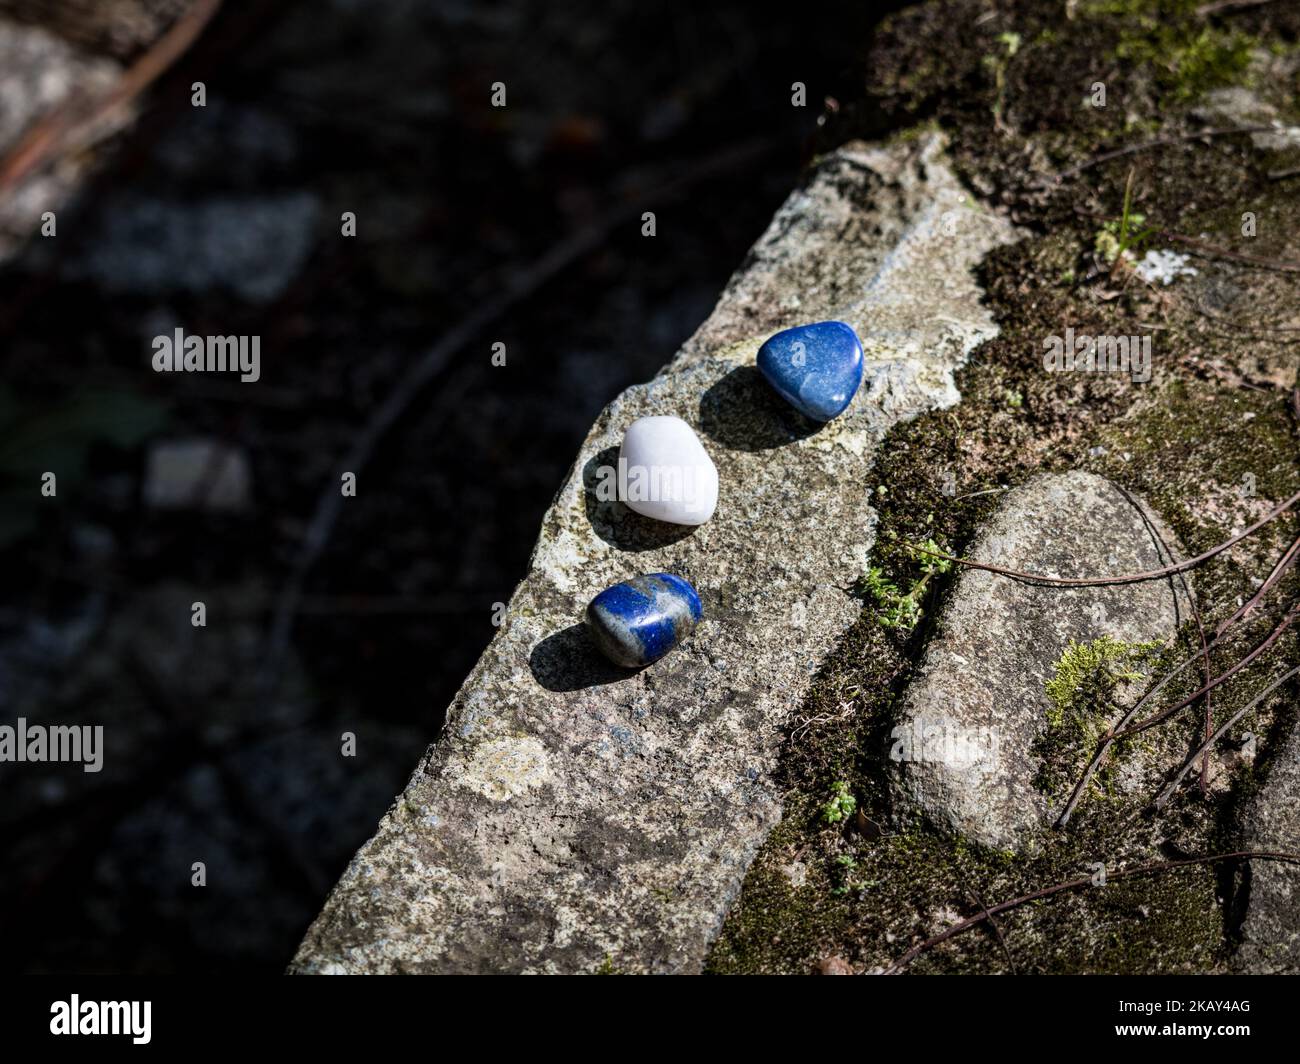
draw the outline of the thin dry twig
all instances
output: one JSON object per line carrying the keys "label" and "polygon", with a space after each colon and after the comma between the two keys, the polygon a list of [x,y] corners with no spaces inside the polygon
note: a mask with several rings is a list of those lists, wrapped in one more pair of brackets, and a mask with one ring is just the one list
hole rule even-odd
{"label": "thin dry twig", "polygon": [[1204,257],[1222,259],[1285,273],[1300,273],[1300,262],[1268,259],[1237,252],[1168,230],[1158,230],[1158,235],[1169,241],[1188,247],[1195,253]]}
{"label": "thin dry twig", "polygon": [[[1106,733],[1100,741],[1096,752],[1076,784],[1063,811],[1054,824],[1059,828],[1066,827],[1088,784],[1107,756],[1113,743],[1124,734],[1126,727],[1148,702],[1202,655],[1195,655],[1186,659],[1163,677],[1142,696]],[[1254,596],[1218,627],[1213,638],[1204,645],[1202,654],[1206,654],[1221,641],[1229,630],[1253,610],[1285,571],[1296,559],[1300,542],[1299,538],[1281,557],[1264,583]],[[1251,653],[1250,660],[1267,649],[1273,638],[1291,622],[1285,618],[1266,643]],[[1220,678],[1220,682],[1245,665],[1248,661],[1239,664]],[[1189,703],[1185,702],[1160,715],[1160,720]],[[1144,722],[1143,728],[1160,722],[1154,717]],[[1206,688],[1217,686],[1217,682],[1207,682]]]}
{"label": "thin dry twig", "polygon": [[88,101],[80,97],[69,100],[39,120],[0,162],[0,197],[9,194],[27,177],[51,163],[68,150],[79,147],[116,112],[138,97],[188,50],[220,8],[222,0],[197,0],[118,80],[111,89],[98,99]]}
{"label": "thin dry twig", "polygon": [[[1282,344],[1300,342],[1300,339],[1293,339],[1289,337],[1280,337],[1275,334],[1300,332],[1300,325],[1249,325],[1212,310],[1199,300],[1185,300],[1184,305],[1189,307],[1200,316],[1230,329],[1232,331],[1220,331],[1210,330],[1216,335],[1237,339],[1244,337],[1259,338]],[[1250,380],[1238,374],[1238,381],[1262,391],[1276,390],[1277,385],[1265,384]]]}
{"label": "thin dry twig", "polygon": [[[1177,243],[1189,247],[1195,253],[1205,258],[1226,260],[1280,272],[1300,272],[1300,262],[1265,258],[1237,252],[1167,229],[1152,229],[1153,234],[1173,243]],[[1109,216],[1076,204],[1072,207],[1077,216],[1095,222],[1111,221]],[[1094,279],[1105,272],[1112,276],[1124,260],[1120,255],[1109,271],[1094,269],[1084,280]],[[1126,189],[1126,199],[1133,172],[1130,168]],[[1202,308],[1198,308],[1204,316],[1216,316],[1210,314]],[[1279,327],[1274,331],[1288,331],[1290,327]],[[1155,287],[1148,282],[1148,287]]]}
{"label": "thin dry twig", "polygon": [[957,563],[967,567],[989,572],[1028,582],[1054,586],[1080,587],[1121,585],[1157,579],[1187,571],[1218,555],[1254,533],[1292,507],[1300,498],[1299,491],[1247,529],[1196,557],[1174,565],[1151,571],[1110,577],[1090,578],[1064,578],[1031,573],[999,566],[977,562],[921,546],[910,541],[900,541],[909,549],[915,552]]}
{"label": "thin dry twig", "polygon": [[1195,12],[1199,17],[1204,17],[1221,12],[1233,12],[1260,6],[1275,2],[1275,0],[1215,0],[1215,2],[1204,4],[1197,8]]}
{"label": "thin dry twig", "polygon": [[1166,709],[1134,725],[1130,725],[1115,732],[1113,737],[1117,739],[1141,733],[1161,723],[1214,688],[1219,686],[1247,666],[1273,646],[1300,614],[1300,603],[1295,603],[1268,636],[1241,660],[1198,690]]}
{"label": "thin dry twig", "polygon": [[1214,744],[1239,720],[1263,701],[1285,682],[1300,673],[1300,666],[1296,666],[1286,672],[1227,720],[1197,748],[1175,776],[1157,796],[1152,805],[1157,810],[1163,809],[1172,797],[1189,770],[1203,753],[1207,754]]}
{"label": "thin dry twig", "polygon": [[987,922],[1002,950],[1007,962],[1008,967],[1012,974],[1016,974],[1016,966],[1000,922],[990,913],[987,905],[979,894],[972,889],[967,888],[967,895],[981,910],[985,916]]}
{"label": "thin dry twig", "polygon": [[[920,954],[998,914],[1035,900],[1092,885],[1092,877],[1088,876],[1060,883],[1002,902],[960,922],[911,948],[880,973],[884,975],[898,974]],[[1300,854],[1287,851],[1260,851],[1242,850],[1172,861],[1156,862],[1108,873],[1107,882],[1173,870],[1180,868],[1237,859],[1258,859],[1300,863]]]}
{"label": "thin dry twig", "polygon": [[[1154,697],[1187,668],[1200,659],[1200,655],[1196,654],[1187,658],[1163,677],[1151,688],[1108,730],[1099,743],[1098,748],[1072,792],[1063,811],[1054,824],[1058,829],[1067,825],[1089,782],[1104,760],[1122,728]],[[1219,641],[1217,636],[1207,644],[1211,648]]]}
{"label": "thin dry twig", "polygon": [[[1203,670],[1207,688],[1204,703],[1204,734],[1208,740],[1213,726],[1213,715],[1211,695],[1208,689],[1212,670],[1209,648],[1199,609],[1193,604],[1195,618],[1203,656]],[[1203,796],[1208,795],[1209,755],[1203,759],[1200,780],[1200,787]]]}
{"label": "thin dry twig", "polygon": [[1278,127],[1270,124],[1263,124],[1226,128],[1220,128],[1196,131],[1183,134],[1163,136],[1146,141],[1128,145],[1096,155],[1075,166],[1052,175],[1050,180],[1058,184],[1069,178],[1108,161],[1118,158],[1163,146],[1168,146],[1196,139],[1261,132],[1277,132]]}
{"label": "thin dry twig", "polygon": [[1235,611],[1232,615],[1219,625],[1215,635],[1220,635],[1238,622],[1248,617],[1277,582],[1286,570],[1292,566],[1300,555],[1300,537],[1297,537],[1280,558],[1268,576],[1253,596]]}
{"label": "thin dry twig", "polygon": [[[1190,605],[1201,648],[1204,678],[1207,686],[1212,679],[1210,652],[1202,616],[1196,597],[1183,574],[1177,574],[1177,578]],[[1166,555],[1171,562],[1176,556],[1158,527],[1137,500],[1122,486],[1116,486],[1138,514],[1153,539],[1164,554],[1158,554],[1158,560],[1164,560]],[[1204,711],[1205,737],[1209,736],[1213,728],[1211,695],[1207,689],[1205,696]],[[1208,781],[1209,759],[1207,755],[1202,764],[1201,786],[1203,795],[1208,793]]]}

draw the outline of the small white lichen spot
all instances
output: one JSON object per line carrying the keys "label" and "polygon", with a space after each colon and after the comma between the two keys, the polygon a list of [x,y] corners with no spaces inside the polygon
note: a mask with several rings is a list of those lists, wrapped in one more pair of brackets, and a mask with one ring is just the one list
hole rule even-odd
{"label": "small white lichen spot", "polygon": [[1167,286],[1180,276],[1195,276],[1198,272],[1195,268],[1188,265],[1189,256],[1169,250],[1149,250],[1141,260],[1134,267],[1136,273],[1144,282],[1157,283]]}
{"label": "small white lichen spot", "polygon": [[552,938],[553,944],[558,947],[562,948],[569,945],[579,927],[578,915],[573,910],[563,906],[558,906],[555,911],[555,927]]}
{"label": "small white lichen spot", "polygon": [[[543,536],[539,542],[531,564],[546,573],[560,592],[569,593],[580,585],[574,573],[582,573],[591,563],[588,548],[590,546],[567,529],[563,529],[553,537]],[[596,539],[596,544],[604,545],[604,541]]]}
{"label": "small white lichen spot", "polygon": [[485,742],[478,747],[459,782],[464,786],[496,801],[506,801],[544,783],[549,777],[548,758],[544,747],[538,740],[531,738],[511,738]]}

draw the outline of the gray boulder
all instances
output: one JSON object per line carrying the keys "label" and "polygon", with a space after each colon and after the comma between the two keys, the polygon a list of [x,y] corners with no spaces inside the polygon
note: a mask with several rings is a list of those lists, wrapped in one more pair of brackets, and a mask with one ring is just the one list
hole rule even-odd
{"label": "gray boulder", "polygon": [[[1033,584],[969,568],[962,572],[915,678],[908,689],[889,753],[893,798],[901,817],[919,814],[937,826],[986,847],[1033,851],[1050,821],[1047,799],[1033,784],[1040,765],[1032,746],[1047,726],[1050,702],[1044,688],[1069,641],[1088,642],[1107,635],[1128,644],[1171,639],[1190,614],[1190,603],[1177,577],[1109,587],[1065,588]],[[971,560],[1049,576],[1076,577],[1118,575],[1156,569],[1170,563],[1169,550],[1179,551],[1174,535],[1149,511],[1140,512],[1112,483],[1091,473],[1042,474],[1007,494],[968,555]]]}
{"label": "gray boulder", "polygon": [[[1004,218],[974,207],[944,159],[941,136],[929,134],[881,146],[853,143],[825,158],[783,206],[707,321],[657,379],[622,393],[600,416],[544,520],[528,573],[509,601],[507,618],[453,702],[443,731],[370,841],[360,850],[309,930],[290,969],[298,972],[697,971],[757,849],[782,812],[772,775],[782,726],[805,694],[816,671],[860,610],[849,589],[866,565],[876,522],[867,501],[870,467],[880,439],[897,421],[957,401],[952,373],[976,345],[997,333],[971,271],[987,251],[1015,235]],[[680,415],[696,429],[718,468],[723,489],[715,517],[697,529],[657,524],[597,495],[601,466],[614,465],[624,427],[644,415]],[[578,623],[589,598],[611,583],[658,570],[689,578],[702,597],[705,617],[692,637],[667,658],[634,674],[601,660]],[[823,428],[805,421],[767,389],[753,363],[758,347],[774,330],[835,316],[857,327],[867,353],[867,379],[848,412]]]}

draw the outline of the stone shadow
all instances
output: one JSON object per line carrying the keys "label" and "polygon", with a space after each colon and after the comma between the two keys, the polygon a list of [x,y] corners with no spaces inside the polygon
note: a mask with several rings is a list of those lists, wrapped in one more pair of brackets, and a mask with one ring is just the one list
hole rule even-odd
{"label": "stone shadow", "polygon": [[635,675],[636,670],[624,669],[613,664],[601,655],[582,624],[574,624],[539,641],[530,654],[529,663],[534,678],[547,690],[559,692],[573,691],[615,682]]}
{"label": "stone shadow", "polygon": [[[587,517],[594,531],[606,542],[624,551],[637,552],[654,549],[675,543],[690,535],[696,526],[677,525],[652,519],[637,513],[617,499],[602,500],[598,489],[612,477],[617,477],[619,447],[613,446],[600,451],[583,466],[584,503]],[[601,469],[609,471],[602,476]]]}
{"label": "stone shadow", "polygon": [[701,426],[706,435],[729,449],[753,452],[780,447],[815,434],[824,426],[802,415],[776,394],[755,366],[741,366],[731,371],[706,390],[699,403]]}

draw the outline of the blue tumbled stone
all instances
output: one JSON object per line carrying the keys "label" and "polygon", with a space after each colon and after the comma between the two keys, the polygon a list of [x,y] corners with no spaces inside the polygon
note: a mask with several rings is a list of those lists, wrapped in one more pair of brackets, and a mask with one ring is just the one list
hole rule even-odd
{"label": "blue tumbled stone", "polygon": [[788,329],[771,336],[762,346],[757,355],[757,366],[768,383],[785,399],[807,417],[822,422],[832,420],[847,408],[860,385],[863,375],[863,352],[860,340],[850,325],[837,321],[827,321]]}
{"label": "blue tumbled stone", "polygon": [[612,661],[627,668],[638,668],[660,659],[693,631],[702,614],[700,599],[690,583],[674,574],[658,573],[642,576],[614,585],[599,593],[586,608],[586,623],[597,646]]}

